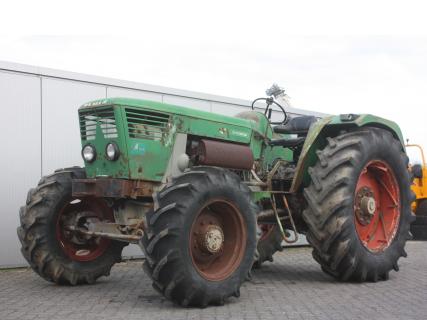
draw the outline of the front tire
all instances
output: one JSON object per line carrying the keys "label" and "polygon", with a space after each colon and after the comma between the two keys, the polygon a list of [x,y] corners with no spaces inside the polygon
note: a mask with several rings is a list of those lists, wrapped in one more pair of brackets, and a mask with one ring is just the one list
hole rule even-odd
{"label": "front tire", "polygon": [[148,229],[145,233],[141,244],[146,258],[144,269],[153,281],[153,287],[168,299],[183,306],[205,307],[210,304],[222,305],[229,296],[239,296],[241,283],[247,278],[254,260],[256,245],[256,222],[257,206],[252,202],[249,188],[242,183],[237,175],[225,169],[213,167],[196,167],[177,178],[154,197],[155,208],[147,214]]}
{"label": "front tire", "polygon": [[112,212],[102,199],[88,198],[76,199],[72,198],[71,184],[73,179],[80,178],[85,178],[85,171],[80,168],[74,167],[68,169],[58,170],[53,174],[42,178],[35,189],[31,189],[28,193],[26,204],[20,208],[20,226],[17,230],[18,236],[22,245],[21,252],[33,270],[46,280],[59,284],[69,284],[74,285],[88,283],[93,283],[102,275],[108,276],[111,268],[116,262],[120,262],[122,249],[127,243],[112,241],[105,239],[92,239],[86,243],[82,241],[76,244],[63,234],[67,232],[61,228],[63,218],[71,218],[74,214],[91,210],[103,218],[113,220]]}
{"label": "front tire", "polygon": [[407,169],[408,159],[399,142],[388,131],[374,128],[364,128],[329,139],[325,148],[317,153],[318,160],[314,167],[310,168],[311,184],[303,192],[308,205],[302,214],[309,230],[306,238],[313,248],[313,256],[325,272],[341,280],[368,281],[387,280],[390,270],[398,270],[398,259],[406,254],[404,247],[407,240],[411,238],[409,228],[412,220],[411,205],[413,194],[410,188],[410,175]]}

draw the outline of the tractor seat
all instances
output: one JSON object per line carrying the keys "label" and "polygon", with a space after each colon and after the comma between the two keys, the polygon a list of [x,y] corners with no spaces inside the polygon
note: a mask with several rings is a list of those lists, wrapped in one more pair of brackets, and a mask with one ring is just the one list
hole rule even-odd
{"label": "tractor seat", "polygon": [[269,143],[270,146],[281,146],[285,148],[291,148],[291,149],[299,147],[303,145],[305,141],[305,137],[296,137],[298,138],[284,139],[279,139],[271,140]]}
{"label": "tractor seat", "polygon": [[284,134],[301,134],[306,135],[309,130],[310,126],[317,121],[317,118],[313,116],[301,116],[299,117],[295,117],[290,119],[287,123],[283,125],[279,125],[274,127],[273,130],[275,133]]}

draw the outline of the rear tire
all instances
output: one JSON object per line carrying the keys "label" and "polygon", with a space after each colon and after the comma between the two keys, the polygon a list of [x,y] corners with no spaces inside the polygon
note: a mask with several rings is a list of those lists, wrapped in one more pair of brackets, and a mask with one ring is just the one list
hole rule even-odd
{"label": "rear tire", "polygon": [[[153,287],[168,299],[183,306],[192,306],[205,307],[210,304],[222,305],[229,296],[240,296],[240,285],[247,278],[254,260],[256,245],[256,216],[258,208],[252,201],[250,189],[242,183],[237,175],[225,169],[213,167],[196,167],[177,178],[154,197],[155,209],[147,214],[147,229],[141,243],[146,258],[144,269],[153,281]],[[203,225],[204,214],[208,219],[204,225],[211,227],[211,223],[221,227],[224,241],[222,249],[218,253],[200,252],[200,244],[195,237],[205,233],[196,232],[195,226]]]}
{"label": "rear tire", "polygon": [[[74,285],[88,283],[93,283],[102,275],[108,276],[111,268],[116,262],[120,262],[122,249],[127,243],[112,241],[104,242],[105,246],[101,248],[95,247],[92,255],[76,259],[72,259],[70,250],[65,250],[66,246],[58,238],[58,222],[62,209],[73,205],[69,203],[73,200],[71,186],[72,179],[85,178],[85,171],[80,168],[74,167],[69,169],[58,170],[53,174],[42,178],[35,189],[31,189],[28,193],[26,205],[20,208],[20,226],[17,230],[18,236],[22,245],[21,252],[34,271],[46,280],[59,284],[69,284]],[[95,199],[96,203],[101,203],[102,199]]]}
{"label": "rear tire", "polygon": [[[328,145],[322,150],[317,152],[318,160],[314,167],[310,168],[311,184],[303,192],[308,205],[302,215],[308,226],[307,240],[313,246],[313,256],[325,272],[341,280],[368,281],[387,280],[390,270],[398,270],[398,259],[402,256],[407,257],[404,248],[406,241],[411,238],[409,228],[412,220],[411,205],[414,196],[410,188],[410,175],[407,169],[408,159],[399,142],[388,131],[374,128],[364,128],[328,139]],[[377,185],[377,191],[365,198],[375,197],[378,206],[367,206],[372,217],[365,221],[366,226],[360,226],[360,217],[356,214],[358,206],[356,200],[361,190],[365,192],[365,187],[359,189],[359,182],[367,180]],[[392,202],[391,198],[378,180],[385,184],[392,194],[400,194],[392,201],[398,201],[391,206],[383,203]],[[364,228],[372,228],[372,233],[365,237]],[[383,228],[383,237],[388,239],[385,243],[381,238],[381,224]],[[388,219],[389,223],[382,224],[380,220]],[[364,178],[369,174],[377,179]]]}

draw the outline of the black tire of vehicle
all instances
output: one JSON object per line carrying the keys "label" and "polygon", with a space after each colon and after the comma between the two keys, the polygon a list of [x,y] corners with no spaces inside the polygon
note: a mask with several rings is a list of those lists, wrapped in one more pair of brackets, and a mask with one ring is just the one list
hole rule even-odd
{"label": "black tire of vehicle", "polygon": [[[211,304],[216,305],[222,305],[229,296],[240,297],[240,285],[250,277],[251,268],[255,258],[257,234],[256,216],[258,208],[251,198],[250,188],[243,184],[238,176],[230,171],[221,167],[194,167],[176,178],[160,192],[154,195],[154,209],[147,214],[147,229],[141,241],[141,245],[146,259],[143,266],[144,270],[152,279],[154,288],[169,300],[182,306],[206,307]],[[189,246],[192,226],[200,211],[211,199],[224,199],[232,203],[237,208],[246,225],[246,248],[241,261],[237,268],[226,279],[215,281],[208,280],[199,273],[193,263]]]}
{"label": "black tire of vehicle", "polygon": [[46,280],[54,283],[75,285],[88,283],[92,284],[101,276],[108,276],[113,265],[121,260],[121,252],[126,243],[111,240],[111,244],[102,255],[91,261],[74,261],[64,253],[56,236],[56,226],[60,209],[72,199],[71,180],[78,178],[86,178],[84,169],[77,167],[69,168],[56,170],[54,174],[42,177],[36,188],[30,189],[27,196],[26,205],[20,208],[20,225],[17,229],[18,236],[22,245],[21,252],[34,271]]}
{"label": "black tire of vehicle", "polygon": [[261,237],[258,241],[257,248],[258,254],[253,266],[255,268],[260,268],[264,261],[268,261],[273,262],[273,255],[279,251],[283,251],[282,243],[283,239],[279,227],[275,225],[268,235],[264,238]]}
{"label": "black tire of vehicle", "polygon": [[[404,247],[407,240],[411,239],[409,228],[414,217],[411,211],[411,202],[416,198],[410,187],[411,179],[408,169],[408,158],[402,149],[401,143],[388,131],[383,129],[367,127],[346,133],[333,138],[329,137],[325,148],[317,152],[318,162],[308,170],[311,177],[311,184],[303,191],[308,206],[303,212],[303,217],[308,227],[307,239],[313,248],[313,257],[321,266],[323,271],[342,281],[370,281],[387,280],[391,269],[398,271],[398,258],[407,256]],[[399,222],[395,236],[389,246],[381,252],[372,252],[365,247],[360,240],[356,231],[354,212],[354,202],[355,190],[359,175],[364,167],[370,160],[378,159],[387,163],[393,172],[400,191],[400,202],[401,206]]]}

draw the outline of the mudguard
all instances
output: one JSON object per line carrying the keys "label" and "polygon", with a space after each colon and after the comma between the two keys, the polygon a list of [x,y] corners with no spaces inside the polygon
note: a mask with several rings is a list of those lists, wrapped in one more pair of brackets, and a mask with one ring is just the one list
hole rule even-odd
{"label": "mudguard", "polygon": [[325,147],[328,137],[334,137],[340,134],[341,131],[359,127],[372,127],[381,128],[390,131],[396,139],[400,141],[403,150],[405,150],[404,140],[399,126],[395,122],[372,115],[368,114],[341,114],[343,115],[325,117],[312,125],[309,131],[299,158],[295,174],[290,191],[292,192],[296,192],[302,187],[307,186],[310,182],[310,177],[308,173],[308,168],[312,166],[316,163],[317,159],[316,151]]}

